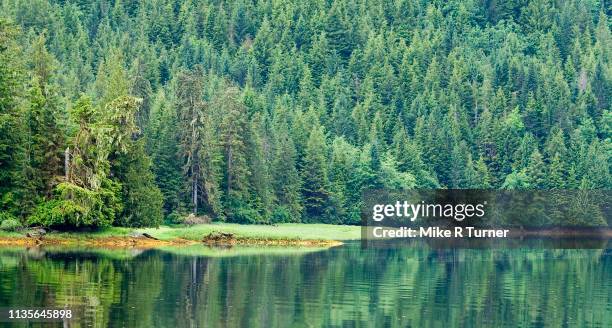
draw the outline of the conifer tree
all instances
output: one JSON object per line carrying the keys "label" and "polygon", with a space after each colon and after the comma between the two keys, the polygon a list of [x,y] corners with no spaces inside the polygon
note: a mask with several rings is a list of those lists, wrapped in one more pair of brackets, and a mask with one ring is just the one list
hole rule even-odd
{"label": "conifer tree", "polygon": [[546,187],[549,189],[564,189],[565,185],[566,177],[566,172],[565,167],[562,163],[560,153],[555,153],[554,157],[551,160],[548,169],[548,175],[546,183]]}
{"label": "conifer tree", "polygon": [[0,19],[0,195],[0,219],[10,216],[20,215],[19,202],[19,197],[23,195],[21,187],[23,181],[22,166],[25,160],[25,137],[22,132],[24,131],[23,110],[20,106],[20,98],[25,95],[21,85],[25,79],[23,64],[20,60],[21,53],[15,41],[18,30],[4,19]]}
{"label": "conifer tree", "polygon": [[246,140],[247,152],[250,177],[249,183],[251,187],[250,195],[252,207],[260,213],[263,222],[269,222],[269,218],[271,214],[273,192],[271,184],[271,175],[267,164],[271,158],[268,147],[270,141],[265,130],[266,118],[262,117],[258,112],[251,119],[248,125],[249,133]]}
{"label": "conifer tree", "polygon": [[176,102],[179,125],[179,150],[180,156],[183,160],[183,168],[186,186],[183,190],[188,191],[188,199],[190,199],[191,210],[194,214],[198,214],[200,206],[202,186],[201,175],[202,165],[200,159],[200,153],[203,144],[200,127],[200,122],[204,121],[206,106],[203,97],[204,86],[203,73],[200,68],[196,68],[193,72],[180,72],[177,78],[176,91]]}
{"label": "conifer tree", "polygon": [[331,48],[340,56],[345,59],[348,59],[352,50],[352,40],[351,35],[345,20],[342,6],[342,2],[334,2],[329,12],[325,26],[327,34],[329,38]]}
{"label": "conifer tree", "polygon": [[155,183],[155,177],[151,169],[151,161],[144,151],[144,143],[142,139],[131,143],[124,156],[119,157],[115,174],[119,178],[122,183],[124,211],[119,214],[115,223],[123,226],[142,227],[159,226],[162,222],[163,218],[162,214],[163,196],[160,190]]}
{"label": "conifer tree", "polygon": [[224,176],[223,180],[224,202],[227,219],[237,222],[255,222],[259,221],[260,217],[243,217],[244,210],[251,210],[250,205],[250,185],[249,180],[251,173],[248,166],[247,155],[247,144],[245,139],[248,134],[248,127],[245,106],[241,101],[238,89],[231,87],[225,90],[215,99],[213,104],[222,116],[219,128],[220,145],[222,149],[223,158]]}
{"label": "conifer tree", "polygon": [[[32,80],[28,95],[28,105],[26,110],[27,128],[27,149],[25,168],[29,189],[29,195],[31,201],[36,197],[50,198],[53,187],[60,181],[59,177],[63,175],[64,134],[59,125],[60,101],[53,71],[56,65],[53,56],[46,51],[44,35],[40,35],[33,43],[29,63],[32,68]],[[29,206],[34,206],[31,202]]]}
{"label": "conifer tree", "polygon": [[546,181],[547,177],[546,166],[543,160],[542,156],[536,148],[531,155],[526,169],[526,173],[529,179],[529,183],[532,188],[537,189],[544,189],[546,186]]}
{"label": "conifer tree", "polygon": [[309,220],[325,216],[330,196],[326,152],[326,145],[323,127],[319,126],[314,126],[311,131],[306,147],[305,153],[304,164],[302,171],[303,183],[302,191],[304,202],[305,214]]}
{"label": "conifer tree", "polygon": [[472,187],[476,189],[490,189],[492,186],[490,180],[490,176],[488,168],[485,162],[483,157],[481,156],[475,165],[476,178]]}
{"label": "conifer tree", "polygon": [[166,215],[177,214],[185,211],[182,196],[182,188],[183,182],[181,162],[179,155],[178,124],[176,110],[171,99],[166,99],[166,94],[160,91],[153,102],[149,123],[146,131],[147,135],[147,152],[151,154],[152,167],[157,185],[160,189],[163,196],[164,211]]}
{"label": "conifer tree", "polygon": [[276,221],[283,221],[300,222],[303,208],[302,204],[301,193],[302,183],[297,168],[296,158],[297,154],[293,140],[289,134],[289,127],[287,121],[286,114],[281,107],[276,112],[276,114],[273,126],[274,150],[271,173],[272,173],[272,184],[274,188],[276,202],[279,207],[274,216]]}
{"label": "conifer tree", "polygon": [[501,186],[502,189],[511,190],[517,190],[528,189],[531,187],[529,183],[529,178],[524,170],[516,172],[512,172],[506,176],[505,180]]}

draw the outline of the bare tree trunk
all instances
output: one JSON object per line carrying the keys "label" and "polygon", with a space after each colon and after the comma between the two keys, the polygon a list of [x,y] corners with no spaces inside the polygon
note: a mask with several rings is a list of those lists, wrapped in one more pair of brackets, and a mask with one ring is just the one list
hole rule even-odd
{"label": "bare tree trunk", "polygon": [[68,146],[65,150],[64,157],[64,164],[65,176],[65,180],[68,181],[69,179],[70,161],[70,153],[69,148]]}
{"label": "bare tree trunk", "polygon": [[194,215],[197,215],[198,207],[198,199],[197,176],[196,178],[194,175],[192,189],[193,187],[193,193]]}
{"label": "bare tree trunk", "polygon": [[196,135],[197,114],[194,99],[193,100],[193,93],[190,98],[190,105],[192,109],[192,117],[191,126],[192,130],[191,145],[192,167],[191,171],[192,175],[193,202],[194,215],[197,215],[198,205],[198,193],[197,189],[198,185],[198,173],[196,169],[199,158],[197,158],[199,155],[196,150],[196,145],[197,133]]}
{"label": "bare tree trunk", "polygon": [[233,156],[232,151],[231,145],[228,150],[227,170],[228,174],[227,183],[227,194],[229,197],[230,189],[231,191],[232,175],[232,154]]}

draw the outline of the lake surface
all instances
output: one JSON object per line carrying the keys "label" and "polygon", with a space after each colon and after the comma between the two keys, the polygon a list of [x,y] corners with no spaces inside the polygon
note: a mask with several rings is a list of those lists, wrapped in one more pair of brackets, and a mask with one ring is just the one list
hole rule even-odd
{"label": "lake surface", "polygon": [[[201,246],[166,250],[42,249],[0,248],[0,307],[69,307],[77,310],[77,318],[70,322],[70,327],[403,327],[464,327],[477,326],[500,327],[612,327],[612,253],[606,249],[470,249],[436,250],[424,244],[417,244],[410,248],[362,248],[356,243],[330,249],[245,248],[213,249]],[[63,326],[60,322],[45,326]]]}

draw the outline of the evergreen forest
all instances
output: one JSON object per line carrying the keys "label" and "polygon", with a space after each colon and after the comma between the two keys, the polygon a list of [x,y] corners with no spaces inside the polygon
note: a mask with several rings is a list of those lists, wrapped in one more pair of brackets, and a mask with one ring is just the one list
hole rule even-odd
{"label": "evergreen forest", "polygon": [[0,0],[0,227],[41,226],[62,227],[151,226],[195,220],[269,224],[287,222],[359,224],[362,191],[373,189],[609,189],[612,185],[612,64],[612,2],[596,0],[307,0]]}

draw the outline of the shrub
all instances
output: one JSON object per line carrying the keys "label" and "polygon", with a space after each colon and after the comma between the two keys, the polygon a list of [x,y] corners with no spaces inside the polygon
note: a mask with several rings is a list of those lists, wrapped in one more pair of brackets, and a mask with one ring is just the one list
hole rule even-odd
{"label": "shrub", "polygon": [[179,213],[180,212],[174,211],[168,215],[167,216],[165,220],[167,223],[172,224],[179,224],[183,223],[184,219],[184,216]]}
{"label": "shrub", "polygon": [[206,224],[211,223],[211,221],[212,221],[210,217],[206,215],[201,216],[197,216],[192,213],[184,219],[182,223],[183,223],[187,225]]}
{"label": "shrub", "polygon": [[271,221],[275,223],[281,223],[296,222],[295,218],[292,218],[292,216],[290,210],[286,207],[281,205],[281,206],[276,207],[272,213],[271,217]]}
{"label": "shrub", "polygon": [[19,229],[22,228],[22,225],[17,219],[11,218],[3,220],[0,224],[0,230],[9,231],[14,231]]}
{"label": "shrub", "polygon": [[242,207],[235,210],[232,216],[227,216],[231,218],[230,221],[235,223],[248,224],[265,223],[262,217],[255,209]]}
{"label": "shrub", "polygon": [[51,200],[40,203],[35,209],[32,215],[28,217],[27,222],[28,225],[39,225],[48,227],[54,225],[59,225],[64,223],[64,216],[61,210],[58,210],[62,207],[61,204],[62,200]]}
{"label": "shrub", "polygon": [[16,217],[7,211],[4,211],[0,210],[0,222],[5,221],[3,220],[13,219],[17,219]]}
{"label": "shrub", "polygon": [[83,188],[70,183],[62,183],[57,186],[55,191],[58,195],[57,199],[50,200],[39,204],[27,221],[28,225],[55,226],[80,227],[99,227],[110,226],[113,222],[117,213],[120,213],[122,206],[120,201],[119,192],[121,188],[120,184],[106,179],[100,189],[95,191]]}

